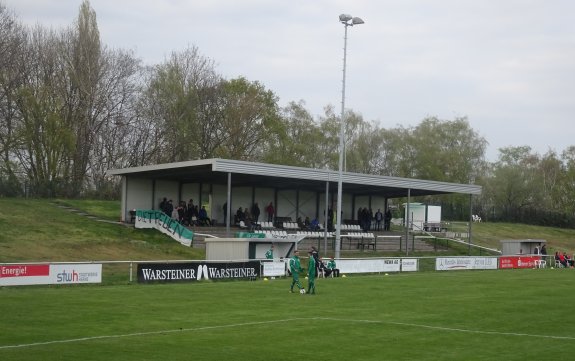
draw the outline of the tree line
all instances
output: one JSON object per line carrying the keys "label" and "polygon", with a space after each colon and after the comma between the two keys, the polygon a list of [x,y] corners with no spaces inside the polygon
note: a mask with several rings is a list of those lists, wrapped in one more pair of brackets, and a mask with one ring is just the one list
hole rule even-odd
{"label": "tree line", "polygon": [[[322,115],[314,117],[307,109],[304,101],[293,101],[281,107],[277,96],[262,83],[241,77],[228,80],[217,72],[214,60],[201,54],[195,46],[172,52],[163,62],[146,67],[132,51],[110,48],[100,41],[96,13],[87,0],[80,5],[76,21],[65,29],[52,29],[41,26],[25,27],[11,11],[0,2],[0,196],[11,196],[119,198],[119,179],[105,175],[108,169],[210,158],[224,158],[325,169],[338,169],[339,119],[331,105],[326,106]],[[345,169],[351,172],[483,185],[483,194],[473,200],[473,212],[486,220],[519,222],[574,227],[575,147],[570,147],[559,154],[551,150],[543,155],[535,153],[527,146],[500,149],[497,162],[485,161],[487,141],[471,128],[466,118],[440,119],[429,117],[412,127],[383,128],[376,122],[364,120],[359,112],[345,110]],[[446,219],[469,219],[469,198],[453,195],[424,197],[421,201],[431,204],[441,204]]]}

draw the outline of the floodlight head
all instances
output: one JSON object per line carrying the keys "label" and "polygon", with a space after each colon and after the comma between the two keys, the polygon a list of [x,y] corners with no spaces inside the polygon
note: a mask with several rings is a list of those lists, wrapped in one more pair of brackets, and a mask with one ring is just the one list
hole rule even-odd
{"label": "floodlight head", "polygon": [[353,17],[352,22],[353,26],[354,25],[364,24],[364,22],[361,18],[357,17]]}
{"label": "floodlight head", "polygon": [[346,22],[350,20],[352,20],[352,16],[348,14],[342,14],[340,15],[339,16],[339,20],[342,22]]}

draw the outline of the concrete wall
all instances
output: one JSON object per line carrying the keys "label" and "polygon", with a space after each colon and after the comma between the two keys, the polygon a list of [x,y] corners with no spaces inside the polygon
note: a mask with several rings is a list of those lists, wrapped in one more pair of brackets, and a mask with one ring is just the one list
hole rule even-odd
{"label": "concrete wall", "polygon": [[245,260],[249,258],[249,239],[227,238],[218,238],[212,239],[208,238],[205,240],[206,246],[206,260]]}
{"label": "concrete wall", "polygon": [[244,211],[247,206],[249,210],[252,205],[252,201],[253,187],[232,187],[231,210],[231,224],[233,224],[234,216],[240,206]]}
{"label": "concrete wall", "polygon": [[[220,224],[224,224],[224,211],[223,207],[227,199],[227,186],[223,185],[213,185],[212,190],[212,204],[210,217],[216,220]],[[234,212],[233,207],[231,211],[232,215],[232,221]]]}
{"label": "concrete wall", "polygon": [[271,188],[255,188],[254,202],[257,203],[260,209],[260,214],[259,221],[267,221],[267,214],[265,209],[270,202],[274,202],[274,197],[275,191]]}
{"label": "concrete wall", "polygon": [[304,221],[307,215],[311,220],[315,217],[316,211],[317,194],[315,192],[303,191],[299,191],[299,209],[298,216]]}
{"label": "concrete wall", "polygon": [[187,183],[186,184],[182,184],[181,195],[181,200],[186,202],[186,204],[188,203],[190,199],[193,199],[194,203],[194,205],[199,205],[200,195],[200,185],[196,183],[197,184],[193,184]]}
{"label": "concrete wall", "polygon": [[130,220],[129,211],[135,209],[157,209],[159,202],[156,205],[152,198],[153,180],[143,179],[128,178],[124,180],[126,184],[125,209],[125,213],[123,215],[123,220]]}
{"label": "concrete wall", "polygon": [[159,209],[159,205],[164,197],[168,199],[173,201],[174,206],[178,205],[179,197],[179,182],[171,181],[155,181],[155,187],[156,189],[154,203],[154,209]]}
{"label": "concrete wall", "polygon": [[277,217],[291,217],[292,221],[296,220],[296,190],[282,190],[277,192],[277,204],[275,205]]}

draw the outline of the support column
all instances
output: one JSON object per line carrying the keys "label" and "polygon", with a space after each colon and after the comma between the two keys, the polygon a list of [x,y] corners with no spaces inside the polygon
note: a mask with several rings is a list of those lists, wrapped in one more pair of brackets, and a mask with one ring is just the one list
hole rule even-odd
{"label": "support column", "polygon": [[470,210],[468,225],[468,245],[469,243],[468,250],[468,254],[470,257],[471,253],[471,249],[472,233],[472,223],[473,219],[472,214],[472,199],[473,195],[471,193],[469,196],[469,212]]}
{"label": "support column", "polygon": [[409,233],[410,215],[410,189],[408,189],[407,200],[406,208],[405,227],[405,232],[406,244],[405,242],[406,248],[406,255],[410,254],[409,253],[408,241],[409,237]]}
{"label": "support column", "polygon": [[226,237],[229,238],[230,236],[230,226],[231,206],[231,173],[228,173],[227,186],[227,193],[226,208],[225,213],[226,211]]}
{"label": "support column", "polygon": [[327,235],[328,229],[327,231],[328,213],[328,208],[329,188],[329,178],[326,184],[325,198],[324,219],[324,251],[323,249],[324,254],[326,253],[327,249]]}

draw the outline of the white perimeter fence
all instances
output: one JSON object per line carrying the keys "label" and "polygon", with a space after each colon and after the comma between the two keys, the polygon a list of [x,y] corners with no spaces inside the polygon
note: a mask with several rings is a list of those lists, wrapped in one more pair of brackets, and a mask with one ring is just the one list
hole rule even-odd
{"label": "white perimeter fence", "polygon": [[[232,261],[228,260],[212,261],[190,260],[122,261],[17,263],[0,263],[0,286],[60,284],[64,285],[88,283],[123,284],[135,282],[141,283],[166,282],[188,282],[204,280],[212,280],[255,279],[265,277],[281,277],[287,275],[287,259],[278,259],[274,260],[242,260]],[[564,268],[562,264],[556,263],[553,256],[523,255],[514,256],[456,256],[434,257],[396,257],[362,258],[343,258],[335,260],[341,274],[369,274],[401,272],[514,269],[525,268],[536,269],[553,267]],[[307,259],[302,258],[302,267],[307,267]]]}

